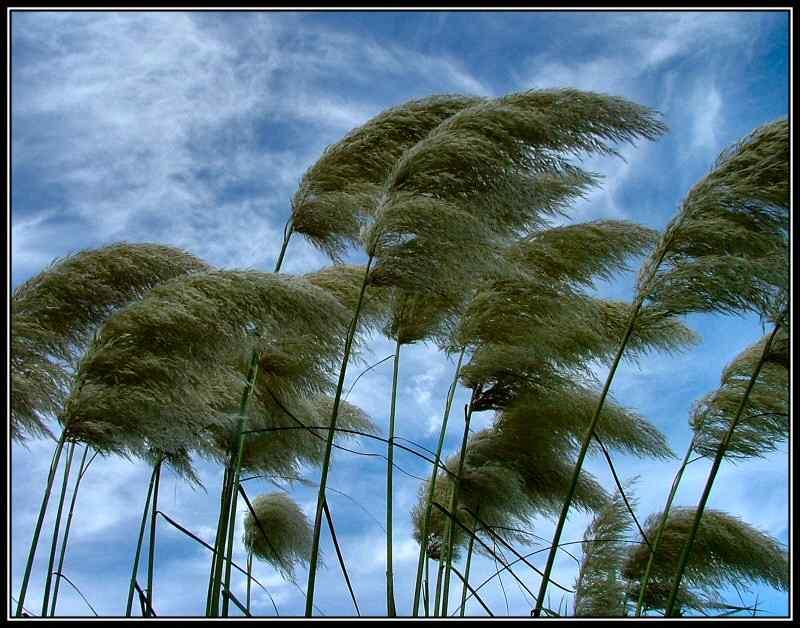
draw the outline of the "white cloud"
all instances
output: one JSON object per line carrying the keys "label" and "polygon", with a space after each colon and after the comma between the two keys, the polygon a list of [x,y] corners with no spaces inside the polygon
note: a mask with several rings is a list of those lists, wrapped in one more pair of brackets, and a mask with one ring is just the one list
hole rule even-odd
{"label": "white cloud", "polygon": [[700,83],[693,94],[690,105],[693,115],[691,148],[713,153],[719,152],[720,147],[718,138],[721,130],[720,126],[722,115],[722,99],[718,88],[712,84]]}
{"label": "white cloud", "polygon": [[[15,45],[32,50],[24,68],[15,73],[15,169],[36,172],[39,185],[63,190],[62,206],[47,211],[87,226],[97,241],[157,239],[185,247],[219,265],[270,266],[277,251],[293,185],[322,148],[385,107],[373,90],[346,97],[324,85],[332,77],[369,84],[377,74],[389,72],[407,81],[434,74],[442,87],[486,93],[485,89],[456,61],[306,25],[299,40],[296,16],[263,13],[238,24],[235,34],[214,22],[190,13],[107,13],[89,14],[36,13],[15,21]],[[44,242],[29,235],[34,224],[15,223],[14,257],[21,276],[39,269],[42,260],[66,252],[49,238]],[[287,150],[273,140],[270,124],[290,121],[301,131],[299,150]],[[305,247],[305,257],[318,264],[323,260]],[[246,191],[247,201],[230,194],[238,188]]]}

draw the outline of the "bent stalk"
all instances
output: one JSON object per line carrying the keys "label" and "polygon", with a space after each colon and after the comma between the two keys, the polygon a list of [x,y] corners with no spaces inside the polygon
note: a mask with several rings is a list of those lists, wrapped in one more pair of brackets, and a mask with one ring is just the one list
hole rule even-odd
{"label": "bent stalk", "polygon": [[665,611],[666,618],[672,616],[684,571],[686,567],[705,507],[709,498],[712,487],[727,449],[749,399],[750,394],[755,384],[776,335],[780,329],[783,316],[781,316],[775,326],[763,349],[760,357],[751,376],[735,415],[718,448],[693,520],[692,527],[679,559],[677,571],[668,600]]}
{"label": "bent stalk", "polygon": [[556,527],[548,556],[535,606],[532,613],[534,617],[539,617],[544,603],[546,590],[550,581],[550,576],[558,549],[561,536],[571,504],[575,494],[581,469],[596,429],[604,403],[610,389],[611,384],[635,325],[636,319],[643,303],[643,297],[639,296],[635,303],[624,334],[608,374],[592,419],[583,439],[570,485]]}
{"label": "bent stalk", "polygon": [[313,613],[313,603],[320,537],[327,481],[339,408],[345,376],[360,313],[368,283],[370,270],[373,259],[371,254],[367,262],[361,288],[353,317],[347,336],[344,349],[341,369],[333,403],[331,419],[322,466],[317,503],[307,586],[305,616],[310,618]]}
{"label": "bent stalk", "polygon": [[54,527],[49,558],[43,598],[41,615],[43,618],[47,616],[54,563],[57,549],[61,519],[64,505],[71,466],[75,448],[75,441],[70,443],[67,453],[61,490],[58,505]]}
{"label": "bent stalk", "polygon": [[432,505],[435,489],[436,479],[439,468],[450,410],[457,385],[459,374],[465,351],[463,348],[459,356],[452,383],[448,392],[445,409],[432,471],[426,503],[426,509],[423,521],[421,540],[422,538],[418,562],[413,605],[413,616],[418,616],[418,611],[422,577],[423,573],[423,564],[426,559],[426,542],[432,510]]}
{"label": "bent stalk", "polygon": [[66,428],[59,438],[52,458],[45,490],[28,556],[27,562],[19,595],[15,616],[19,617],[22,616],[27,589],[40,534],[59,461],[67,435]]}
{"label": "bent stalk", "polygon": [[284,236],[281,249],[278,256],[275,267],[273,272],[277,273],[280,271],[284,258],[289,241],[293,232],[293,224],[291,216],[284,229]]}
{"label": "bent stalk", "polygon": [[388,453],[387,458],[387,473],[386,540],[387,569],[386,573],[387,581],[387,615],[395,618],[396,612],[393,584],[392,535],[393,528],[392,523],[393,515],[393,471],[394,449],[393,444],[395,428],[395,414],[400,351],[401,345],[398,339],[396,343],[391,395],[391,403],[389,421]]}
{"label": "bent stalk", "polygon": [[128,597],[126,608],[126,617],[131,617],[133,597],[136,587],[136,580],[147,518],[156,477],[157,465],[153,467],[145,504],[143,511],[142,518],[133,565]]}
{"label": "bent stalk", "polygon": [[637,617],[641,616],[644,606],[645,593],[654,561],[656,553],[660,544],[667,523],[668,517],[679,483],[688,464],[693,449],[694,439],[693,439],[679,468],[673,481],[669,495],[663,511],[662,517],[650,550],[650,554],[648,560],[640,585],[640,589],[637,601],[636,614]]}
{"label": "bent stalk", "polygon": [[[444,579],[442,599],[442,616],[447,616],[447,606],[448,608],[450,576],[456,531],[454,522],[457,518],[457,512],[460,489],[460,482],[463,471],[464,463],[469,432],[469,426],[472,413],[472,402],[465,409],[465,423],[459,459],[458,471],[456,475],[450,501],[449,510],[453,518],[448,518],[447,537],[447,551],[445,556],[446,564],[444,574]],[[475,394],[473,390],[473,399]],[[470,539],[474,539],[473,535]]]}
{"label": "bent stalk", "polygon": [[[72,496],[60,552],[57,573],[62,573],[68,539],[79,487],[86,467],[86,458],[90,447],[87,445],[84,450]],[[54,616],[59,592],[61,578],[56,578],[54,586],[51,607],[49,612],[50,616]]]}

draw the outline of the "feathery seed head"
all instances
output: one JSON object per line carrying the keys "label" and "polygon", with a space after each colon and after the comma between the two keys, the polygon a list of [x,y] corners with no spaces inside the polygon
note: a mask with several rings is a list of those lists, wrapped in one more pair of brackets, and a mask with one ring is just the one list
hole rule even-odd
{"label": "feathery seed head", "polygon": [[641,269],[636,292],[670,313],[679,314],[697,311],[741,312],[748,310],[766,314],[777,295],[788,290],[789,168],[789,138],[788,121],[784,118],[761,127],[722,153],[713,170],[689,191],[678,214],[667,227],[651,255]]}
{"label": "feathery seed head", "polygon": [[249,511],[244,522],[244,543],[249,552],[276,568],[284,578],[291,578],[296,566],[309,562],[313,535],[311,525],[302,510],[287,494],[277,492],[257,496],[252,502],[254,514]]}
{"label": "feathery seed head", "polygon": [[278,359],[291,355],[280,367],[265,373],[272,392],[284,401],[328,391],[351,315],[331,294],[299,278],[254,271],[209,271],[169,281],[152,290],[145,298],[120,310],[106,322],[77,371],[78,384],[67,404],[63,419],[70,432],[80,435],[98,449],[140,455],[148,448],[168,452],[181,447],[215,456],[214,432],[228,429],[238,409],[252,350],[263,351],[261,361],[270,366],[280,363],[280,359],[270,360],[269,349],[278,346]]}
{"label": "feathery seed head", "polygon": [[72,383],[72,373],[78,360],[91,341],[94,331],[113,311],[131,301],[142,297],[148,290],[162,282],[188,273],[209,270],[206,263],[181,249],[157,244],[132,244],[123,242],[92,250],[86,250],[55,261],[46,269],[21,285],[15,290],[11,300],[11,368],[12,377],[11,432],[14,439],[23,440],[25,436],[47,433],[43,417],[60,414],[67,393]]}
{"label": "feathery seed head", "polygon": [[[788,332],[777,334],[770,351],[749,394],[747,402],[725,451],[725,456],[729,458],[740,458],[760,456],[773,451],[789,437],[789,382],[788,361]],[[746,349],[727,366],[722,375],[720,388],[706,396],[695,406],[690,423],[695,433],[694,448],[703,455],[714,457],[737,412],[755,369],[763,353],[768,337],[764,338]]]}
{"label": "feathery seed head", "polygon": [[[621,574],[622,567],[629,545],[625,540],[632,526],[632,521],[621,494],[617,491],[607,506],[598,512],[584,533],[583,555],[575,588],[574,606],[575,616],[594,617],[611,617],[627,615],[626,602],[626,592],[627,584]],[[629,482],[627,489],[633,482]]]}
{"label": "feathery seed head", "polygon": [[[788,589],[788,557],[785,550],[775,539],[733,516],[718,510],[705,509],[684,575],[684,580],[689,587],[718,588],[730,583],[740,584],[744,581],[759,582],[784,591]],[[655,582],[670,580],[689,534],[695,515],[695,510],[691,508],[674,508],[670,511],[652,568]],[[631,582],[640,580],[649,559],[649,550],[645,545],[632,548],[624,565],[624,574]],[[645,532],[649,538],[654,538],[662,513],[649,516],[645,523]],[[663,608],[665,599],[649,604],[655,608]]]}
{"label": "feathery seed head", "polygon": [[385,111],[349,133],[340,141],[326,149],[322,157],[305,173],[292,202],[292,219],[294,230],[305,235],[311,242],[336,259],[351,245],[358,241],[360,227],[374,210],[376,196],[385,177],[402,152],[419,141],[445,119],[464,108],[482,102],[480,98],[457,95],[436,95],[427,98],[411,101]]}

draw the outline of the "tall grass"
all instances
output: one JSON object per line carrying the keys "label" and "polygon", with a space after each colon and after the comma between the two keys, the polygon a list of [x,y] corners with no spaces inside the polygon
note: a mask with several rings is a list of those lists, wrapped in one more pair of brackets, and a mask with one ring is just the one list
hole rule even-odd
{"label": "tall grass", "polygon": [[[598,423],[602,407],[625,349],[634,332],[636,322],[645,305],[668,314],[685,314],[691,312],[731,312],[754,311],[768,316],[787,289],[789,182],[788,122],[784,119],[763,126],[723,153],[711,173],[694,186],[685,199],[678,214],[667,227],[640,271],[630,317],[609,372],[593,418],[585,434],[569,491],[556,526],[552,546],[558,545],[584,459]],[[543,578],[533,615],[539,616],[547,585],[547,578]],[[555,558],[555,549],[550,549],[544,573],[549,575]]]}
{"label": "tall grass", "polygon": [[[768,454],[788,435],[789,326],[788,321],[788,120],[766,124],[724,152],[709,173],[685,196],[678,213],[661,234],[631,222],[608,220],[554,226],[601,177],[578,167],[576,157],[617,154],[618,143],[657,139],[666,129],[656,112],[619,98],[570,89],[528,91],[492,98],[439,94],[383,111],[327,149],[299,182],[273,272],[216,269],[182,250],[157,245],[120,243],[62,259],[15,290],[12,300],[12,386],[10,432],[15,441],[50,434],[46,421],[53,417],[61,424],[15,612],[21,614],[58,464],[66,457],[42,603],[42,615],[54,615],[70,527],[88,451],[141,459],[153,466],[133,562],[125,613],[130,617],[136,589],[146,615],[154,615],[158,492],[163,467],[198,485],[197,458],[220,464],[222,479],[215,545],[209,573],[205,616],[229,616],[231,603],[250,616],[253,559],[264,560],[289,580],[299,565],[309,566],[304,615],[313,615],[323,514],[328,522],[356,613],[360,612],[326,500],[332,453],[338,437],[364,435],[386,443],[386,613],[396,617],[394,475],[396,450],[402,448],[433,464],[410,515],[419,547],[412,612],[448,616],[452,573],[462,580],[460,616],[471,596],[491,612],[469,581],[474,554],[495,558],[536,601],[532,615],[554,614],[547,596],[553,568],[568,515],[573,505],[596,515],[585,534],[573,609],[578,616],[622,616],[662,608],[667,615],[725,607],[717,593],[724,584],[748,580],[786,589],[787,554],[775,540],[736,518],[705,507],[722,461]],[[655,351],[679,351],[697,341],[678,317],[692,312],[755,313],[774,324],[772,332],[726,367],[720,388],[696,404],[691,421],[694,436],[662,510],[640,525],[626,487],[613,469],[611,450],[663,460],[673,456],[665,438],[649,421],[613,399],[610,391],[619,364]],[[404,414],[399,402],[402,346],[426,341],[458,358],[432,459],[408,448],[396,436]],[[366,335],[380,331],[395,342],[387,438],[377,437],[369,417],[342,397],[348,366],[363,350]],[[285,492],[248,499],[241,485],[243,470],[267,477],[299,477],[306,465],[321,468],[313,525]],[[299,233],[328,255],[335,264],[300,277],[280,273],[292,234]],[[673,508],[677,487],[693,453],[713,461],[697,508]],[[596,280],[610,280],[638,255],[645,255],[631,304],[591,296]],[[514,546],[530,541],[533,518],[558,515],[543,572]],[[458,383],[470,392],[458,452],[445,457],[444,442]],[[613,498],[582,466],[592,451],[603,452],[618,486]],[[73,492],[57,569],[53,571],[74,450],[86,444]],[[246,571],[233,562],[239,494],[249,503],[243,542],[248,555]],[[542,576],[537,596],[511,569],[505,550]],[[232,567],[247,576],[245,604],[232,595]],[[474,412],[494,412],[488,428],[471,431]],[[363,266],[342,264],[343,256],[356,247],[367,256]],[[610,365],[602,386],[591,375],[595,360]],[[149,521],[144,591],[137,581]],[[429,594],[429,560],[438,561],[434,596]],[[464,574],[455,564],[466,549]],[[635,523],[642,539],[628,539]]]}

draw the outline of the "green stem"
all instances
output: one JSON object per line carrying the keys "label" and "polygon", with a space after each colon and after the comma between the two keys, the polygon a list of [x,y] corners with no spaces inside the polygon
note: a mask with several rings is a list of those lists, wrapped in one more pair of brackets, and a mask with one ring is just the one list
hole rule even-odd
{"label": "green stem", "polygon": [[247,572],[246,595],[246,613],[250,616],[251,606],[251,588],[252,568],[253,558],[252,553],[248,553],[247,562]]}
{"label": "green stem", "polygon": [[[454,549],[456,533],[454,521],[457,517],[458,502],[460,490],[460,482],[463,470],[469,433],[469,428],[472,411],[472,402],[465,409],[465,421],[464,430],[460,452],[458,470],[457,474],[455,478],[449,506],[449,512],[453,515],[453,519],[448,519],[447,534],[447,551],[445,556],[446,564],[444,575],[444,580],[442,600],[442,616],[447,616],[447,612],[449,597],[449,590],[452,556]],[[473,391],[473,400],[475,395],[475,391]]]}
{"label": "green stem", "polygon": [[[692,527],[679,559],[677,571],[668,600],[665,611],[666,618],[672,616],[684,571],[686,567],[705,507],[709,498],[712,487],[735,430],[740,420],[749,399],[750,394],[757,380],[775,337],[781,327],[781,323],[777,321],[770,336],[765,344],[760,357],[741,400],[736,413],[718,448],[699,503],[694,518]],[[779,320],[783,319],[782,315]]]}
{"label": "green stem", "polygon": [[444,568],[444,562],[440,555],[439,561],[439,565],[437,571],[436,585],[435,596],[434,611],[433,616],[438,618],[441,599],[441,594],[442,576]]}
{"label": "green stem", "polygon": [[[460,609],[460,615],[462,618],[465,614],[465,607],[468,590],[468,584],[472,557],[474,546],[474,537],[477,527],[477,521],[476,521],[472,531],[473,536],[470,536],[467,554],[465,569],[463,580],[464,580],[463,585]],[[479,512],[480,508],[478,505],[476,512]]]}
{"label": "green stem", "polygon": [[448,392],[438,443],[433,465],[426,503],[426,509],[423,521],[421,537],[422,541],[419,554],[413,604],[413,616],[418,616],[418,611],[423,568],[423,564],[426,559],[427,538],[432,510],[432,505],[436,483],[449,415],[456,388],[465,351],[462,347],[452,382]]}
{"label": "green stem", "polygon": [[[258,352],[253,349],[247,380],[247,384],[240,403],[239,416],[236,445],[233,468],[233,473],[231,477],[231,497],[230,501],[227,534],[227,549],[225,555],[226,563],[225,567],[224,586],[226,591],[230,591],[230,582],[232,563],[233,543],[235,532],[236,511],[239,491],[239,481],[244,449],[246,414],[247,406],[250,399],[258,372],[259,358]],[[229,597],[224,597],[223,602],[222,615],[228,617]]]}
{"label": "green stem", "polygon": [[131,617],[133,598],[135,590],[139,563],[143,541],[145,528],[153,490],[156,477],[157,465],[153,467],[150,480],[145,505],[143,510],[142,517],[136,550],[133,565],[126,608],[126,617]]}
{"label": "green stem", "polygon": [[67,453],[62,484],[59,499],[52,539],[43,598],[41,616],[46,618],[48,610],[50,595],[50,591],[52,584],[52,575],[58,543],[60,526],[67,489],[72,460],[74,455],[75,445],[74,441],[70,443]]}
{"label": "green stem", "polygon": [[533,610],[533,617],[539,617],[544,603],[546,590],[550,581],[550,576],[558,549],[560,539],[573,498],[575,494],[581,469],[589,447],[594,437],[595,430],[598,423],[605,400],[627,344],[632,334],[638,314],[643,304],[643,298],[640,294],[635,301],[622,339],[612,364],[593,416],[582,442],[569,488],[558,520],[548,556],[535,606]]}
{"label": "green stem", "polygon": [[206,617],[210,617],[212,598],[212,593],[214,585],[214,579],[216,572],[216,566],[221,554],[220,549],[222,545],[223,524],[225,520],[226,511],[225,506],[228,502],[229,498],[229,483],[230,469],[226,466],[224,470],[222,488],[220,498],[220,507],[214,545],[212,555],[212,559],[207,592]]}
{"label": "green stem", "polygon": [[291,216],[284,230],[284,236],[281,249],[273,272],[278,273],[280,270],[282,265],[289,241],[293,232],[293,224]]}
{"label": "green stem", "polygon": [[148,553],[147,588],[146,597],[148,616],[153,613],[153,590],[156,532],[157,517],[158,505],[157,507],[161,470],[163,459],[157,462],[154,470],[155,476],[155,481],[153,489],[153,495],[151,512],[152,512],[149,538]]}
{"label": "green stem", "polygon": [[640,617],[644,608],[644,604],[645,594],[657,551],[663,536],[671,507],[677,492],[678,487],[693,450],[694,439],[689,447],[673,481],[654,540],[650,549],[650,553],[644,573],[641,580],[635,616]]}
{"label": "green stem", "polygon": [[[84,450],[72,496],[62,543],[57,570],[58,573],[62,573],[68,539],[77,498],[78,491],[85,469],[86,458],[90,447],[87,445]],[[54,617],[55,613],[61,578],[56,578],[54,586],[52,601],[49,615]]]}
{"label": "green stem", "polygon": [[393,444],[395,429],[396,400],[401,342],[397,340],[395,349],[390,408],[387,465],[386,545],[387,566],[386,570],[387,586],[387,614],[390,618],[396,616],[393,582],[392,536],[393,528],[392,524],[393,516],[393,471],[394,449]]}
{"label": "green stem", "polygon": [[430,612],[429,602],[430,598],[429,573],[429,558],[425,552],[424,567],[424,580],[423,601],[425,616],[428,617]]}
{"label": "green stem", "polygon": [[57,445],[52,458],[45,490],[28,556],[26,567],[24,574],[17,605],[15,616],[20,617],[22,613],[31,572],[40,534],[59,461],[62,450],[66,439],[67,432],[65,428],[57,441]]}
{"label": "green stem", "polygon": [[317,503],[307,586],[305,616],[310,618],[313,613],[313,604],[319,549],[320,537],[325,499],[325,492],[329,470],[338,413],[346,371],[368,282],[373,256],[369,255],[358,299],[351,324],[347,336],[343,353],[342,364],[332,409],[332,414],[323,458]]}

